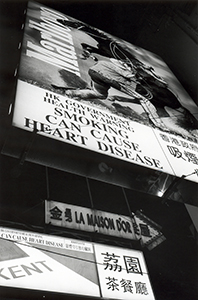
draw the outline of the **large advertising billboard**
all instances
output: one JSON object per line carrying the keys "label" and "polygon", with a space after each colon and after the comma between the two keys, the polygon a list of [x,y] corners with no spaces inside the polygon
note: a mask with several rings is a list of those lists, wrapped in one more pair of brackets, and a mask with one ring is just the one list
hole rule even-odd
{"label": "large advertising billboard", "polygon": [[136,299],[155,300],[145,262],[142,252],[130,249],[125,249],[76,240],[30,232],[0,227],[0,246],[2,250],[0,256],[0,286],[12,287],[61,293],[80,295],[84,295],[98,298],[121,299]]}
{"label": "large advertising billboard", "polygon": [[28,7],[22,49],[13,119],[13,126],[31,132],[35,132],[42,136],[108,156],[120,160],[180,177],[184,175],[192,174],[188,179],[194,181],[198,181],[196,173],[198,162],[198,123],[197,119],[198,108],[186,93],[165,63],[154,54],[90,26],[73,18],[36,3],[30,2]]}
{"label": "large advertising billboard", "polygon": [[99,296],[99,288],[96,271],[95,258],[92,244],[82,241],[65,239],[58,237],[51,236],[15,230],[4,228],[0,228],[0,242],[2,250],[0,256],[1,273],[0,276],[0,286],[4,286],[29,289],[55,292],[72,294],[76,294],[94,296]]}

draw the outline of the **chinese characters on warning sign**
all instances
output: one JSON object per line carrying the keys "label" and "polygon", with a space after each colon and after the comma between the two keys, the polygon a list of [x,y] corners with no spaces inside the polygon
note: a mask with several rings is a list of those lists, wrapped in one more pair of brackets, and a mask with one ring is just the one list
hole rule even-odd
{"label": "chinese characters on warning sign", "polygon": [[187,176],[187,179],[191,180],[194,178],[196,182],[197,180],[198,158],[198,147],[197,143],[191,142],[193,141],[186,140],[181,137],[175,137],[174,135],[163,133],[159,133],[158,139],[163,148],[164,152],[167,156],[172,166],[174,166],[174,170],[178,177]]}

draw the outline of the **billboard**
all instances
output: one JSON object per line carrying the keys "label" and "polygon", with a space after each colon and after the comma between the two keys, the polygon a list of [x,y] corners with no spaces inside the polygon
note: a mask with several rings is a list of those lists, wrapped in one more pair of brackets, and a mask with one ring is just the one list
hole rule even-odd
{"label": "billboard", "polygon": [[164,62],[154,54],[126,42],[68,16],[41,5],[30,2],[28,7],[21,56],[13,118],[13,126],[61,142],[108,156],[123,161],[177,176],[192,174],[188,179],[194,181],[198,181],[196,174],[198,162],[198,123],[197,118],[198,108],[181,86]]}
{"label": "billboard", "polygon": [[55,292],[72,294],[76,294],[94,296],[99,296],[99,288],[97,280],[96,271],[95,258],[92,244],[87,242],[67,239],[35,233],[15,230],[4,228],[0,228],[0,242],[2,250],[0,256],[1,273],[0,278],[0,286],[4,286],[29,289]]}
{"label": "billboard", "polygon": [[0,286],[12,287],[61,293],[90,296],[98,298],[131,299],[146,299],[151,300],[155,299],[152,290],[146,266],[142,252],[134,250],[108,246],[76,240],[30,232],[0,227],[0,246],[2,250],[0,256],[0,266],[1,270],[0,277]]}

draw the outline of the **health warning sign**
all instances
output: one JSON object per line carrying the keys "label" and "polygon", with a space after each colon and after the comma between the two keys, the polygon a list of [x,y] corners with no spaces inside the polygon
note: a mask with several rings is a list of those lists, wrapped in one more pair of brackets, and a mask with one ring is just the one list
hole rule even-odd
{"label": "health warning sign", "polygon": [[[156,55],[73,18],[36,3],[29,2],[27,12],[18,78],[13,118],[13,126],[25,130],[32,131],[49,138],[112,157],[120,160],[177,176],[181,176],[181,172],[178,168],[178,161],[174,154],[176,149],[172,147],[167,147],[161,137],[164,133],[170,140],[172,137],[194,145],[183,166],[192,172],[197,169],[198,115],[198,108],[163,61]],[[198,180],[196,175],[187,179],[194,181]]]}
{"label": "health warning sign", "polygon": [[54,94],[25,82],[19,80],[17,89],[15,111],[13,121],[13,125],[32,132],[36,132],[39,134],[80,147],[84,148],[130,162],[154,169],[163,171],[172,174],[173,172],[163,153],[159,144],[151,128],[123,118],[81,102],[60,95]]}

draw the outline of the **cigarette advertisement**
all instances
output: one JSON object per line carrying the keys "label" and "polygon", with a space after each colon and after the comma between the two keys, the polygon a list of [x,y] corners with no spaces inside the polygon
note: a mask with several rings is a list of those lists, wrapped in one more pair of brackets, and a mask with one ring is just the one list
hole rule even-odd
{"label": "cigarette advertisement", "polygon": [[23,39],[13,118],[12,126],[65,143],[133,164],[163,172],[176,176],[187,175],[182,172],[192,173],[188,180],[197,181],[196,173],[198,162],[198,122],[196,118],[198,111],[197,107],[162,60],[154,54],[90,26],[80,21],[41,5],[29,1]]}
{"label": "cigarette advertisement", "polygon": [[130,250],[77,240],[24,231],[1,227],[0,230],[0,246],[2,250],[0,257],[0,286],[12,287],[78,295],[84,295],[99,298],[107,297],[117,299],[145,299],[153,300],[154,297],[142,251]]}

